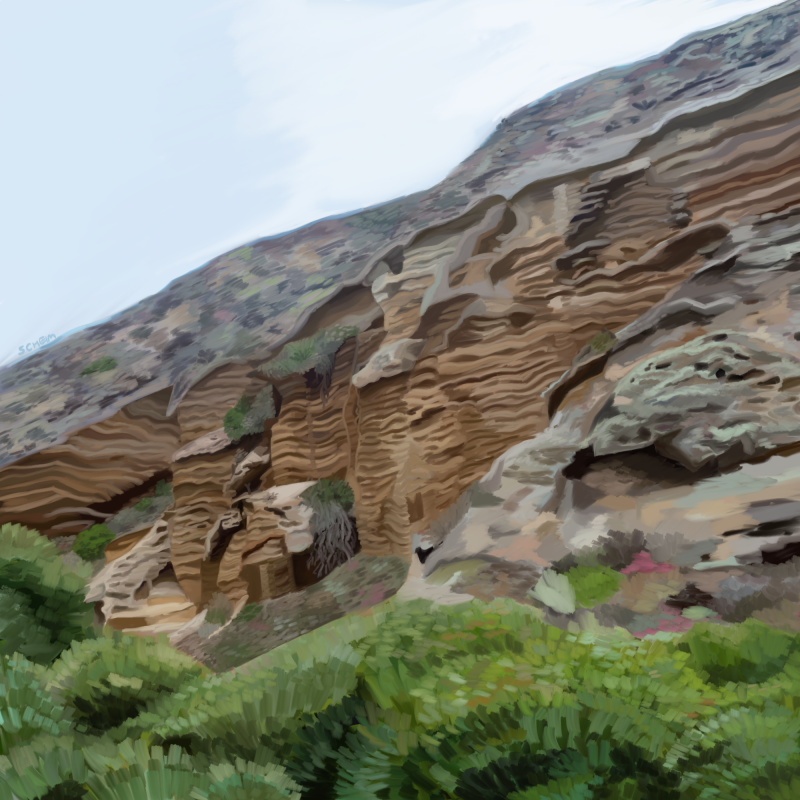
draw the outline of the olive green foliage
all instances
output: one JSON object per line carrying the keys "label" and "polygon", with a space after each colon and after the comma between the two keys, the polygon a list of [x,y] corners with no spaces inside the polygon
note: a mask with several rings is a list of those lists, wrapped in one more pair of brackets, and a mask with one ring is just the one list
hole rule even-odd
{"label": "olive green foliage", "polygon": [[352,509],[354,502],[354,493],[350,485],[345,481],[341,479],[328,478],[318,480],[302,494],[302,499],[314,509],[320,507],[334,504],[339,506],[345,511]]}
{"label": "olive green foliage", "polygon": [[46,669],[30,661],[17,652],[11,656],[4,655],[0,657],[0,755],[6,755],[12,747],[31,740],[41,733],[57,736],[68,733],[71,727],[72,710],[46,687]]}
{"label": "olive green foliage", "polygon": [[321,479],[302,494],[302,500],[313,509],[311,528],[314,539],[314,543],[309,560],[309,564],[317,577],[323,577],[354,556],[358,541],[354,524],[349,514],[354,502],[354,492],[346,481],[339,479]]}
{"label": "olive green foliage", "polygon": [[202,668],[191,659],[171,648],[163,635],[156,639],[122,635],[115,631],[106,636],[75,643],[53,664],[49,686],[75,709],[74,720],[85,724],[91,731],[102,731],[117,727],[142,711],[147,702],[179,688],[185,680],[202,675]]}
{"label": "olive green foliage", "polygon": [[112,370],[117,367],[117,360],[109,356],[104,356],[92,362],[82,369],[80,374],[83,376],[88,376],[99,373]]}
{"label": "olive green foliage", "polygon": [[117,536],[156,522],[173,502],[172,485],[162,478],[157,484],[153,496],[143,498],[133,505],[121,511],[112,518],[106,521],[106,525]]}
{"label": "olive green foliage", "polygon": [[0,527],[0,655],[10,655],[19,652],[32,662],[47,664],[57,657],[73,640],[81,640],[91,624],[91,607],[84,602],[85,586],[90,571],[84,568],[70,568],[62,560],[60,551],[42,535],[21,526],[7,524]]}
{"label": "olive green foliage", "polygon": [[273,397],[273,391],[271,386],[267,386],[258,393],[252,402],[243,394],[235,406],[226,413],[223,422],[225,432],[232,441],[239,441],[243,436],[262,432],[265,420],[275,417],[276,413]]}
{"label": "olive green foliage", "polygon": [[103,557],[107,545],[116,538],[115,534],[104,524],[96,524],[78,534],[73,545],[73,551],[82,559],[89,562],[97,560]]}
{"label": "olive green foliage", "polygon": [[321,378],[329,378],[333,370],[335,353],[347,339],[357,335],[360,330],[354,326],[334,326],[320,331],[312,337],[288,343],[279,356],[266,363],[262,368],[266,375],[275,378],[283,378],[293,374],[302,375],[313,370]]}
{"label": "olive green foliage", "polygon": [[608,601],[617,591],[624,576],[620,573],[605,566],[591,567],[579,565],[570,569],[565,573],[575,593],[575,599],[577,604],[586,608],[592,608],[596,605]]}
{"label": "olive green foliage", "polygon": [[588,345],[593,353],[599,354],[607,351],[615,344],[617,340],[615,335],[608,331],[604,330],[597,333],[589,340]]}
{"label": "olive green foliage", "polygon": [[679,648],[692,654],[698,669],[706,673],[710,682],[716,684],[726,684],[731,681],[752,684],[763,683],[787,668],[794,672],[800,669],[800,638],[771,628],[753,619],[749,619],[734,627],[725,627],[709,623],[697,624],[686,635]]}
{"label": "olive green foliage", "polygon": [[[469,800],[757,800],[795,797],[800,789],[800,639],[755,622],[725,627],[703,622],[687,634],[639,640],[621,630],[569,631],[545,625],[536,609],[501,599],[453,606],[391,600],[364,613],[346,616],[227,673],[212,676],[189,667],[181,676],[178,658],[165,642],[136,645],[118,635],[77,646],[48,669],[15,657],[0,666],[0,798],[89,797],[104,800],[147,800],[180,797],[190,800],[250,800],[287,798]],[[116,728],[101,719],[101,708],[118,708]],[[23,706],[34,709],[28,720],[5,711]],[[90,696],[90,705],[93,725],[79,699]],[[135,674],[143,683],[139,696],[132,691]],[[162,670],[171,678],[163,683],[154,675]]]}

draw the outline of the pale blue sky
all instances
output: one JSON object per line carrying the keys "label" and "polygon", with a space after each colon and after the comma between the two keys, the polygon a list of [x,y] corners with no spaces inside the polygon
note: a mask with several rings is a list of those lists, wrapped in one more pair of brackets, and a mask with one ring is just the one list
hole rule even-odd
{"label": "pale blue sky", "polygon": [[379,203],[434,185],[484,140],[504,115],[562,85],[603,68],[628,63],[656,53],[683,36],[774,5],[755,0],[306,0],[0,0],[0,364],[10,361],[29,342],[102,319],[163,288],[171,280],[244,241],[294,228],[319,218]]}

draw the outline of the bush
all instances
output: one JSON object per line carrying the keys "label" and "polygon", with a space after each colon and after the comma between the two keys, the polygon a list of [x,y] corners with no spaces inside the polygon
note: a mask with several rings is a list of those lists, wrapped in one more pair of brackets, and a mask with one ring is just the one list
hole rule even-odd
{"label": "bush", "polygon": [[107,545],[115,539],[116,535],[104,524],[96,524],[78,534],[73,545],[73,551],[81,558],[85,561],[90,562],[95,561],[103,557]]}
{"label": "bush", "polygon": [[46,689],[45,669],[29,661],[18,653],[12,656],[0,656],[0,754],[5,755],[13,748],[29,741],[39,734],[58,736],[68,733],[71,727],[72,709],[65,706],[62,700]]}
{"label": "bush", "polygon": [[87,365],[81,372],[81,376],[88,376],[99,373],[112,370],[117,367],[117,360],[109,356],[104,356]]}
{"label": "bush", "polygon": [[150,701],[178,690],[186,681],[200,676],[204,670],[189,657],[170,647],[164,635],[156,639],[125,635],[115,632],[110,636],[73,644],[52,666],[49,687],[65,699],[75,709],[75,720],[85,724],[92,731],[106,731],[119,726],[140,713]]}
{"label": "bush", "polygon": [[283,378],[293,374],[302,375],[313,370],[320,378],[329,379],[334,367],[335,354],[346,340],[358,334],[360,330],[354,326],[334,326],[320,331],[312,337],[288,343],[283,349],[280,355],[265,364],[262,369],[269,376],[275,378]]}
{"label": "bush", "polygon": [[111,761],[109,769],[103,773],[89,775],[86,782],[96,800],[117,800],[121,798],[163,800],[178,798],[187,800],[300,800],[299,786],[290,779],[284,768],[262,759],[258,763],[237,759],[214,763],[201,756],[193,757],[174,744],[165,752],[161,746],[148,747],[142,740],[134,742],[129,740],[121,744],[119,756]]}
{"label": "bush", "polygon": [[39,664],[51,663],[74,640],[82,640],[91,624],[93,608],[84,602],[86,581],[89,571],[85,568],[70,569],[64,562],[58,549],[43,536],[22,526],[6,524],[0,528],[0,655],[10,655],[19,652],[28,659]]}
{"label": "bush", "polygon": [[589,609],[600,603],[604,603],[616,594],[619,586],[624,577],[622,574],[604,566],[596,567],[590,567],[579,565],[570,569],[565,573],[575,593],[576,602],[580,605]]}
{"label": "bush", "polygon": [[157,483],[153,497],[144,497],[135,504],[121,511],[104,524],[117,536],[124,534],[148,524],[152,524],[157,521],[172,503],[172,485],[162,479]]}
{"label": "bush", "polygon": [[224,429],[231,441],[237,441],[246,435],[261,433],[266,419],[274,418],[276,413],[271,385],[259,391],[252,403],[246,396],[242,395],[236,405],[226,413],[223,422]]}
{"label": "bush", "polygon": [[701,673],[706,673],[710,682],[715,685],[724,685],[730,681],[750,684],[761,683],[770,679],[785,669],[788,663],[794,670],[800,668],[800,642],[797,637],[771,628],[755,619],[749,619],[733,628],[711,623],[696,624],[684,637],[680,649],[692,655],[692,662]]}
{"label": "bush", "polygon": [[[48,670],[14,657],[0,665],[0,799],[12,791],[21,800],[91,797],[101,800],[181,798],[188,800],[273,800],[302,797],[360,800],[388,797],[433,800],[600,800],[757,800],[795,797],[800,789],[800,673],[796,660],[800,639],[753,623],[729,626],[697,625],[695,634],[643,641],[617,629],[563,630],[544,624],[536,609],[506,599],[444,606],[429,601],[391,602],[340,619],[227,673],[206,676],[164,642],[116,636],[75,647]],[[751,665],[710,682],[707,666],[719,659],[729,668],[736,652]],[[107,709],[123,724],[104,733]],[[346,500],[347,493],[323,486],[318,493]],[[168,680],[154,674],[166,660]],[[717,650],[699,647],[698,641],[713,641]]]}
{"label": "bush", "polygon": [[311,530],[314,538],[314,543],[308,563],[317,577],[323,577],[354,556],[358,541],[353,521],[348,513],[353,506],[354,498],[353,490],[345,481],[337,479],[321,479],[302,494],[303,501],[312,508]]}

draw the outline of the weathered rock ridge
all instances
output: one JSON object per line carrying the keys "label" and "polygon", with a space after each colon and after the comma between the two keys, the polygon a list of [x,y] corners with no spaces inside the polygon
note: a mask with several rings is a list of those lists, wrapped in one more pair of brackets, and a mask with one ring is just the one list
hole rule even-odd
{"label": "weathered rock ridge", "polygon": [[[362,212],[249,244],[213,261],[121,314],[0,371],[0,522],[21,522],[51,537],[73,534],[133,506],[161,479],[172,482],[172,502],[159,518],[119,535],[89,593],[115,627],[196,635],[185,621],[219,601],[234,615],[246,603],[267,602],[308,585],[309,512],[299,495],[316,480],[336,475],[353,486],[361,560],[394,555],[412,566],[402,592],[435,594],[442,601],[501,593],[523,598],[545,568],[578,559],[601,544],[631,561],[640,551],[665,568],[632,572],[621,600],[598,613],[602,623],[658,630],[665,601],[695,593],[717,614],[740,614],[778,595],[800,602],[793,560],[800,550],[800,358],[800,0],[795,0],[718,29],[689,37],[655,58],[581,80],[513,114],[475,153],[432,190]],[[332,326],[355,326],[336,355],[329,386],[320,386],[312,374],[273,378],[260,368],[283,347]],[[253,399],[269,383],[275,388],[277,415],[239,444],[224,434],[223,419],[242,395]],[[100,356],[116,359],[116,368],[88,376],[80,371]],[[652,571],[661,581],[642,606],[640,580]]]}

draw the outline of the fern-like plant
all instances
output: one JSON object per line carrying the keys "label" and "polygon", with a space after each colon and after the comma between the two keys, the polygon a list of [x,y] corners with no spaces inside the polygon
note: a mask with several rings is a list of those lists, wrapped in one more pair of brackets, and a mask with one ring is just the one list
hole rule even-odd
{"label": "fern-like plant", "polygon": [[86,580],[90,570],[84,565],[72,570],[64,563],[61,552],[43,536],[22,526],[5,524],[0,529],[0,655],[11,655],[18,651],[31,661],[47,665],[74,640],[82,640],[91,624],[92,608],[84,602]]}
{"label": "fern-like plant", "polygon": [[93,732],[104,731],[120,725],[140,713],[149,701],[178,690],[184,682],[202,675],[203,669],[189,657],[170,647],[165,635],[161,634],[157,639],[123,635],[113,631],[110,636],[74,643],[70,649],[64,651],[51,668],[49,688],[63,698],[74,710],[75,720],[84,724]]}
{"label": "fern-like plant", "polygon": [[323,577],[354,556],[357,543],[357,535],[353,521],[348,512],[352,509],[354,498],[353,490],[346,481],[338,479],[321,479],[303,493],[302,499],[313,511],[311,522],[311,529],[314,539],[309,564],[317,577]]}

